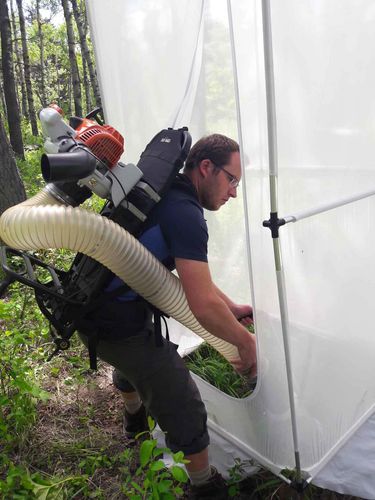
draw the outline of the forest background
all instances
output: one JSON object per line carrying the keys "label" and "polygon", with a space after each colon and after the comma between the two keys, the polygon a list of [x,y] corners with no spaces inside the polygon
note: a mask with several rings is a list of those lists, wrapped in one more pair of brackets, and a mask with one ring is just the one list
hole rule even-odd
{"label": "forest background", "polygon": [[[0,304],[0,499],[123,498],[137,496],[131,483],[137,474],[139,444],[126,442],[121,429],[122,405],[112,388],[109,369],[102,365],[96,373],[89,372],[86,354],[78,342],[73,342],[72,349],[46,364],[47,357],[53,350],[48,323],[37,307],[31,289],[14,283],[7,291]],[[8,208],[37,193],[44,185],[40,169],[44,141],[38,116],[40,111],[51,103],[59,105],[67,118],[71,116],[83,116],[101,104],[84,0],[0,0],[1,61],[0,66],[0,214]],[[42,251],[35,254],[56,266],[68,267],[73,256],[67,251]],[[166,488],[172,491],[181,481],[172,479]],[[144,464],[151,462],[147,450],[142,452]],[[152,452],[155,447],[153,440],[145,440]],[[147,487],[142,486],[145,491],[140,498],[147,497]],[[144,480],[144,473],[139,470],[140,482]],[[0,280],[4,277],[0,269]]]}
{"label": "forest background", "polygon": [[0,0],[1,61],[0,70],[0,151],[1,155],[0,182],[0,213],[10,206],[25,199],[25,189],[14,160],[14,154],[18,159],[25,160],[25,155],[42,144],[40,125],[38,121],[38,111],[52,103],[58,103],[68,117],[72,115],[83,116],[95,107],[101,107],[99,90],[96,76],[94,58],[88,28],[85,6],[83,0]]}

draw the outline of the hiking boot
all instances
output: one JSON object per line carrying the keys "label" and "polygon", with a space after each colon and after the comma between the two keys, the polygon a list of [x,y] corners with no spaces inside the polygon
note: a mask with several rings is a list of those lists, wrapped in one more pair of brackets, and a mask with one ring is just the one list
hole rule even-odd
{"label": "hiking boot", "polygon": [[192,500],[209,499],[221,500],[225,500],[229,498],[228,491],[228,487],[226,482],[219,472],[215,468],[215,471],[208,482],[198,486],[196,485],[191,485],[190,490],[190,495],[188,498]]}
{"label": "hiking boot", "polygon": [[123,421],[123,431],[125,436],[130,439],[135,437],[139,433],[149,430],[146,411],[144,405],[142,404],[139,410],[134,414],[128,413],[126,409],[124,410]]}

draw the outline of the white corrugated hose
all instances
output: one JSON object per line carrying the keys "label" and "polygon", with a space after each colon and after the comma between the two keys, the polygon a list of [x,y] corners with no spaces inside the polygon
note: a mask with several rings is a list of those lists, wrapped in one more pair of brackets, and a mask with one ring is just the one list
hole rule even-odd
{"label": "white corrugated hose", "polygon": [[35,250],[53,248],[65,248],[85,254],[104,265],[130,286],[136,292],[160,310],[172,317],[201,337],[215,348],[229,361],[239,357],[236,347],[210,334],[201,326],[192,313],[188,305],[184,291],[178,278],[168,270],[137,240],[129,233],[111,220],[81,208],[65,206],[52,196],[46,188],[31,199],[5,210],[0,219],[0,237],[8,246],[21,250]]}

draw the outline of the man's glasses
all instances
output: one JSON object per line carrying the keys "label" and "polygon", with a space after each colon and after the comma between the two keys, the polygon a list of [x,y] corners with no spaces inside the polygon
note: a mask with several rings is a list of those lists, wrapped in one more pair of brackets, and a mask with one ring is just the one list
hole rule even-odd
{"label": "man's glasses", "polygon": [[214,167],[219,169],[223,171],[226,175],[229,181],[229,183],[230,187],[235,188],[236,188],[239,186],[240,180],[235,176],[226,170],[224,167],[217,165],[211,160],[211,162],[214,166]]}

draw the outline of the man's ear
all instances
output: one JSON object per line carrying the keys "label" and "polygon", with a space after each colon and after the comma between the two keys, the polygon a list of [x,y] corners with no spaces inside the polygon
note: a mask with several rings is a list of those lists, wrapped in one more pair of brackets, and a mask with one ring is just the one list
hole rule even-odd
{"label": "man's ear", "polygon": [[201,161],[198,167],[199,171],[203,178],[206,178],[208,175],[210,171],[211,167],[211,162],[209,159],[205,159]]}

